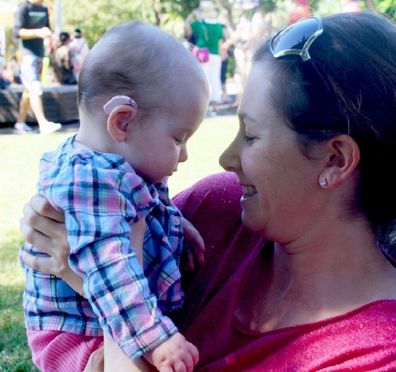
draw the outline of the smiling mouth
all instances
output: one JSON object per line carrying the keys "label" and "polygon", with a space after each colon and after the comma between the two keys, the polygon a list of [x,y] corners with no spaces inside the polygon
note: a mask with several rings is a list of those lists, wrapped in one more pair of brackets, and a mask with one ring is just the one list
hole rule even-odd
{"label": "smiling mouth", "polygon": [[243,194],[242,196],[242,200],[245,200],[251,197],[256,194],[257,194],[257,191],[255,187],[250,185],[242,185],[242,190]]}

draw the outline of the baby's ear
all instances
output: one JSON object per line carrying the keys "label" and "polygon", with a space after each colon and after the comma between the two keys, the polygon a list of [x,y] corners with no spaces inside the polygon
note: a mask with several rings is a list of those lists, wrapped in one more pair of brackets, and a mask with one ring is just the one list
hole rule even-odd
{"label": "baby's ear", "polygon": [[110,135],[114,141],[118,142],[122,142],[126,140],[127,136],[128,127],[133,121],[136,116],[137,112],[137,107],[129,105],[119,105],[114,108],[109,115],[107,119],[107,130]]}

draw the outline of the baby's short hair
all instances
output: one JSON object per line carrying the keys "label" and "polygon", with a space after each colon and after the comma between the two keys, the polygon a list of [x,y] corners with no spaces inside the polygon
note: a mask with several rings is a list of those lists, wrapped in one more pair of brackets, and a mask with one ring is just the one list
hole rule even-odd
{"label": "baby's short hair", "polygon": [[178,70],[196,65],[199,67],[195,59],[191,54],[178,40],[154,26],[139,22],[129,22],[114,27],[106,33],[94,46],[85,60],[79,79],[79,91],[78,95],[80,108],[91,114],[98,112],[110,97],[117,95],[125,95],[133,98],[137,103],[141,112],[157,108],[161,101],[161,94],[166,93],[166,87],[177,79]]}

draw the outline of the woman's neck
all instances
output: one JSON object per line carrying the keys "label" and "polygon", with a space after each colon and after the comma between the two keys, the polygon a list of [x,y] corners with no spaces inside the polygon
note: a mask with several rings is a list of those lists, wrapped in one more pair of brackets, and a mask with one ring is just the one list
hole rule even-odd
{"label": "woman's neck", "polygon": [[[274,251],[274,275],[281,275],[285,272],[289,272],[290,284],[289,293],[296,293],[304,302],[325,303],[329,305],[344,304],[355,301],[365,301],[382,294],[383,282],[389,275],[392,279],[396,279],[396,271],[386,259],[377,247],[375,237],[371,230],[364,221],[359,219],[343,224],[332,231],[331,226],[324,235],[301,246],[294,243],[283,245],[275,242]],[[377,286],[374,291],[372,289]]]}
{"label": "woman's neck", "polygon": [[310,323],[345,313],[375,300],[396,298],[396,271],[377,248],[373,234],[365,225],[357,221],[354,227],[352,222],[346,226],[333,231],[329,229],[326,235],[314,240],[310,243],[300,244],[293,243],[285,245],[275,243],[271,261],[258,260],[253,266],[248,276],[236,313],[238,320],[248,326],[251,330],[264,331],[300,324]]}

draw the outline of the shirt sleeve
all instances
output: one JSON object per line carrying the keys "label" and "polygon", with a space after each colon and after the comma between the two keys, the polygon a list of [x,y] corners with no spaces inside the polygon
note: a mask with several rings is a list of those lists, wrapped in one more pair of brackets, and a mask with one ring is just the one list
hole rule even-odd
{"label": "shirt sleeve", "polygon": [[[59,178],[47,185],[50,201],[64,210],[69,243],[71,248],[69,259],[71,268],[83,278],[84,293],[98,317],[101,325],[112,337],[130,358],[136,358],[158,346],[178,330],[170,319],[162,314],[157,305],[157,299],[150,289],[129,238],[131,228],[129,223],[135,219],[137,214],[142,214],[141,209],[148,208],[148,205],[139,206],[139,212],[132,201],[140,198],[139,193],[142,187],[141,182],[136,181],[137,176],[131,173],[122,173],[114,169],[97,169],[89,163],[75,162],[70,168],[61,170]],[[129,197],[128,193],[138,193],[136,199]]]}
{"label": "shirt sleeve", "polygon": [[14,36],[16,39],[20,38],[19,33],[19,32],[22,27],[23,29],[26,22],[26,6],[23,4],[21,4],[18,8],[15,14],[14,28],[13,31]]}

